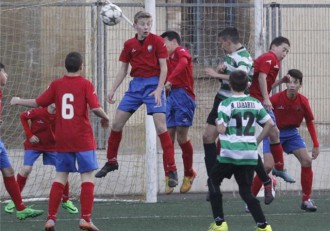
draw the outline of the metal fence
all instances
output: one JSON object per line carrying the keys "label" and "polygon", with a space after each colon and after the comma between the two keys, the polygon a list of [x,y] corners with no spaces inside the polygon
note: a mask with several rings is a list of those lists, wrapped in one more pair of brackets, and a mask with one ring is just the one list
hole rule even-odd
{"label": "metal fence", "polygon": [[[134,29],[124,21],[113,27],[106,26],[99,20],[98,13],[102,5],[99,1],[88,3],[21,4],[9,1],[0,3],[0,39],[0,60],[6,65],[9,76],[8,84],[3,90],[3,123],[1,137],[7,146],[16,170],[21,164],[22,154],[23,130],[19,122],[18,115],[25,108],[19,107],[10,107],[8,103],[11,97],[16,95],[27,98],[34,98],[44,90],[50,82],[64,74],[63,61],[67,53],[73,50],[81,52],[85,58],[85,76],[91,79],[97,89],[97,93],[103,106],[112,119],[117,105],[108,105],[105,100],[105,96],[119,67],[118,57],[124,41],[134,35]],[[204,67],[215,67],[222,59],[223,53],[217,44],[217,32],[227,26],[236,26],[239,30],[242,42],[254,56],[255,17],[254,6],[247,1],[243,3],[228,3],[217,1],[210,3],[195,3],[170,1],[171,3],[156,3],[156,26],[158,35],[168,29],[180,32],[183,43],[190,51],[194,59],[194,69],[195,89],[197,97],[197,108],[193,126],[189,132],[195,149],[195,157],[194,164],[200,176],[194,185],[193,191],[205,191],[206,176],[203,157],[202,135],[208,113],[212,106],[214,96],[219,86],[217,81],[204,74]],[[330,4],[315,5],[266,4],[264,10],[264,28],[264,45],[262,49],[266,51],[271,39],[279,34],[289,38],[292,44],[290,53],[282,64],[282,74],[291,68],[301,69],[305,77],[302,92],[308,96],[315,114],[317,127],[320,135],[321,147],[327,146],[329,138],[329,110],[327,106],[329,82],[326,71],[330,44],[326,41],[330,28],[328,17],[330,10]],[[105,181],[97,182],[96,195],[143,194],[145,186],[144,178],[145,128],[145,111],[142,107],[130,120],[124,130],[124,136],[120,150],[121,170]],[[34,185],[45,185],[43,192],[40,188],[33,189],[32,183],[27,195],[47,195],[49,187],[49,179],[53,174],[53,170],[46,169],[39,163],[37,171],[30,176],[34,179]],[[105,149],[109,131],[103,131],[98,124],[98,119],[92,117],[94,129],[101,154],[99,155],[100,165],[105,159]],[[143,9],[143,4],[124,3],[118,4],[128,18],[132,18],[136,12]],[[115,94],[118,102],[126,89],[129,78],[127,78]],[[159,156],[159,192],[163,191],[161,156]],[[311,141],[304,125],[301,130],[309,146]],[[319,182],[317,187],[321,189],[326,188],[327,178]],[[180,161],[180,150],[176,145],[177,165],[182,165]],[[230,182],[225,190],[231,191],[237,189]],[[299,169],[292,168],[291,173],[299,178]],[[282,189],[297,190],[299,185],[290,187],[285,185]],[[294,166],[295,162],[288,161],[288,167]],[[323,172],[328,166],[321,166]],[[4,194],[1,188],[0,196]],[[73,176],[72,181],[78,180]]]}

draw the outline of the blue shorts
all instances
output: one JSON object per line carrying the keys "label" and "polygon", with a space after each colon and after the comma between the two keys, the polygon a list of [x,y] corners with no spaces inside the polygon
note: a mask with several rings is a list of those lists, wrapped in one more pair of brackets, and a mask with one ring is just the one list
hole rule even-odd
{"label": "blue shorts", "polygon": [[[270,147],[269,137],[268,136],[264,138],[263,141],[263,154],[271,154]],[[270,116],[272,119],[274,123],[274,126],[278,126],[276,125],[276,121],[275,116],[272,110],[268,111],[267,111]]]}
{"label": "blue shorts", "polygon": [[143,104],[145,104],[147,109],[147,115],[151,115],[155,113],[166,113],[166,108],[165,93],[163,89],[161,96],[161,106],[158,106],[155,101],[155,95],[149,96],[150,92],[151,94],[157,88],[159,80],[158,76],[154,77],[145,78],[139,77],[135,77],[130,81],[129,85],[129,89],[127,90],[118,107],[119,110],[132,113],[132,114]]}
{"label": "blue shorts", "polygon": [[181,126],[179,127],[188,127],[192,126],[194,114],[196,106],[195,100],[193,100],[191,96],[187,94],[187,93],[184,89],[180,88],[176,89],[172,89],[169,94],[167,99],[166,112],[166,120],[167,126],[168,128]]}
{"label": "blue shorts", "polygon": [[285,129],[281,129],[280,132],[280,140],[283,150],[288,154],[293,153],[293,151],[304,148],[306,148],[306,144],[302,137],[300,135],[297,128],[289,128]]}
{"label": "blue shorts", "polygon": [[[77,172],[81,173],[93,171],[97,169],[98,169],[98,164],[96,156],[96,151],[94,150],[89,150],[91,151],[75,152],[58,152],[56,160],[56,171],[59,172]],[[78,166],[78,170],[77,168],[76,166]]]}
{"label": "blue shorts", "polygon": [[0,169],[7,168],[13,167],[12,166],[9,159],[7,151],[4,145],[4,144],[0,138]]}
{"label": "blue shorts", "polygon": [[43,155],[43,164],[46,165],[51,165],[56,166],[56,158],[57,152],[52,152],[33,150],[25,150],[24,153],[24,160],[23,165],[26,166],[32,166],[39,157],[42,153]]}

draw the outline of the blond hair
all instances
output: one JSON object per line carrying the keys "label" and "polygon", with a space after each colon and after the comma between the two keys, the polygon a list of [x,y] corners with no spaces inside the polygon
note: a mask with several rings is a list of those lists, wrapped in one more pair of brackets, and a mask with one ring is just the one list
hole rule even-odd
{"label": "blond hair", "polygon": [[134,23],[136,24],[139,19],[144,18],[150,18],[150,19],[152,18],[151,14],[145,11],[140,11],[136,13],[134,17]]}

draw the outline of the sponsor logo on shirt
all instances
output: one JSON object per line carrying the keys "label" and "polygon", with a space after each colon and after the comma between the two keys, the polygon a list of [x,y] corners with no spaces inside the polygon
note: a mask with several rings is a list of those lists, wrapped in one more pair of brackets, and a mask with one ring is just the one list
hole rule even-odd
{"label": "sponsor logo on shirt", "polygon": [[275,64],[274,69],[279,69],[279,67],[280,66],[276,65]]}
{"label": "sponsor logo on shirt", "polygon": [[284,108],[281,104],[281,106],[277,107],[277,109],[282,110],[284,110]]}
{"label": "sponsor logo on shirt", "polygon": [[39,121],[35,121],[40,124],[44,124],[44,121],[40,120],[37,120]]}

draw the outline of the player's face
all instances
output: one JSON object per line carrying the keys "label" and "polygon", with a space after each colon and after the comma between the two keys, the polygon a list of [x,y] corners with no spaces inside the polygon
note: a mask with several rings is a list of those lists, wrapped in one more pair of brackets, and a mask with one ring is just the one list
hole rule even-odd
{"label": "player's face", "polygon": [[289,52],[290,48],[288,44],[284,43],[280,44],[282,45],[277,46],[273,45],[272,50],[275,54],[277,57],[279,61],[283,60]]}
{"label": "player's face", "polygon": [[8,75],[7,74],[4,69],[1,69],[0,72],[0,85],[2,86],[6,85]]}
{"label": "player's face", "polygon": [[290,76],[289,78],[289,82],[287,84],[286,82],[287,89],[287,93],[291,96],[295,96],[298,92],[301,87],[301,83],[300,83],[299,79],[296,79]]}
{"label": "player's face", "polygon": [[223,38],[219,37],[219,41],[218,39],[219,44],[224,51],[226,55],[227,54],[230,53],[230,41],[228,40],[224,40]]}
{"label": "player's face", "polygon": [[148,36],[151,30],[152,24],[152,19],[150,18],[141,18],[136,21],[138,22],[134,24],[134,28],[136,29],[139,41],[140,40],[142,40]]}
{"label": "player's face", "polygon": [[170,41],[166,36],[164,39],[164,41],[168,52],[171,53],[174,49],[174,40]]}

